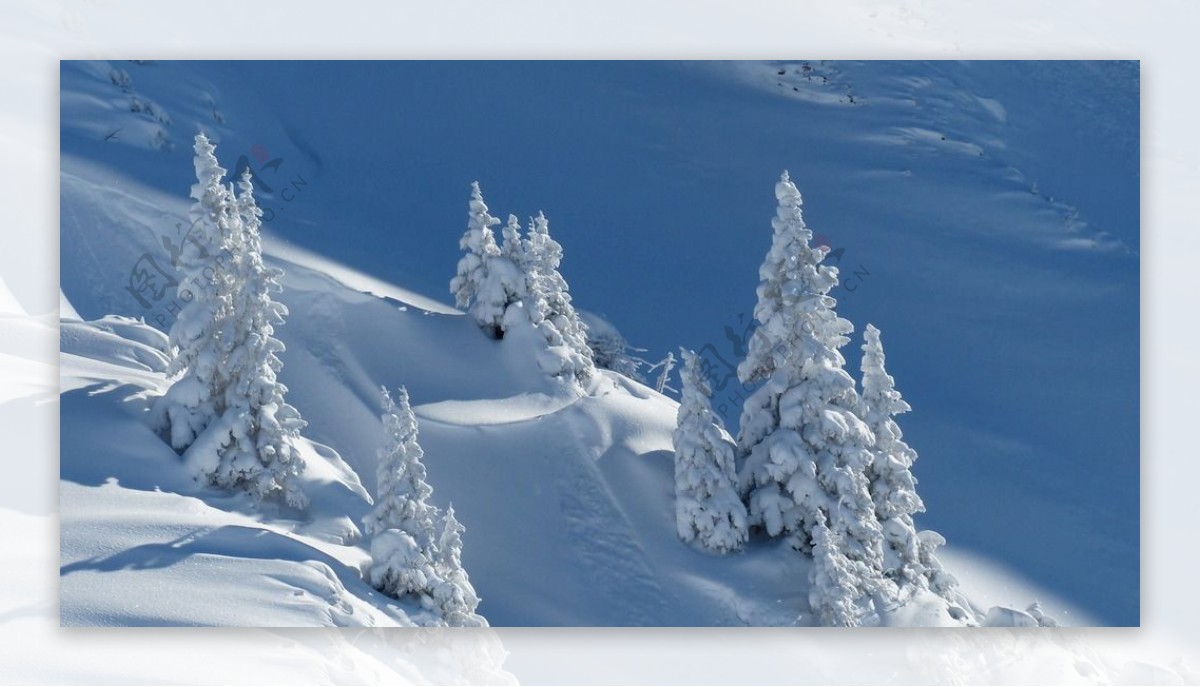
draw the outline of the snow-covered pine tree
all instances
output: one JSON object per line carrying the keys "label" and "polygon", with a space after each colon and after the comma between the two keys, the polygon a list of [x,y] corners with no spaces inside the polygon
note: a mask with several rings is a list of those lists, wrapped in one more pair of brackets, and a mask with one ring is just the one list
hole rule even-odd
{"label": "snow-covered pine tree", "polygon": [[370,550],[371,562],[366,575],[367,582],[383,593],[399,600],[411,596],[424,607],[431,611],[438,612],[437,605],[433,598],[433,590],[438,584],[439,577],[429,556],[411,533],[397,528],[379,530],[370,538]]}
{"label": "snow-covered pine tree", "polygon": [[853,327],[834,312],[835,300],[828,295],[837,282],[837,269],[822,263],[827,249],[810,245],[812,234],[802,219],[800,193],[784,172],[775,189],[778,202],[772,245],[760,269],[758,300],[754,313],[758,326],[751,336],[747,357],[738,367],[739,380],[745,384],[764,383],[744,401],[737,447],[744,460],[739,485],[747,497],[751,524],[762,526],[770,536],[785,535],[799,551],[812,551],[814,529],[823,518],[839,538],[846,557],[876,571],[882,570],[882,538],[865,472],[872,459],[870,431],[857,414],[860,404],[854,380],[846,372],[840,351]]}
{"label": "snow-covered pine tree", "polygon": [[486,620],[475,612],[480,601],[462,563],[462,541],[461,536],[465,529],[457,519],[452,505],[449,505],[443,517],[443,526],[438,542],[438,558],[435,566],[441,578],[432,595],[443,617],[450,626],[478,627],[487,625]]}
{"label": "snow-covered pine tree", "polygon": [[587,343],[587,329],[572,304],[568,284],[559,271],[563,253],[561,245],[550,236],[546,217],[540,213],[531,221],[524,247],[524,271],[526,276],[528,300],[525,304],[531,321],[545,336],[557,360],[552,374],[563,377],[570,376],[581,382],[590,378],[595,370],[593,354]]}
{"label": "snow-covered pine tree", "polygon": [[696,542],[708,550],[723,554],[740,548],[747,538],[747,514],[737,492],[734,462],[734,446],[718,425],[710,405],[711,388],[697,355],[693,351],[682,350],[682,396],[673,437],[675,456],[675,496],[677,532],[684,542]]}
{"label": "snow-covered pine tree", "polygon": [[920,543],[913,519],[916,513],[924,512],[924,506],[916,490],[916,481],[910,470],[918,455],[903,439],[902,432],[893,417],[912,409],[894,386],[894,379],[886,372],[884,353],[878,329],[869,323],[865,328],[861,368],[862,394],[862,417],[871,430],[875,440],[873,448],[874,458],[867,472],[871,493],[884,538],[884,571],[887,576],[903,586],[924,585],[925,577],[920,554]]}
{"label": "snow-covered pine tree", "polygon": [[304,507],[308,502],[297,482],[305,464],[294,446],[305,424],[298,411],[284,400],[288,388],[277,379],[283,363],[278,356],[285,347],[274,335],[275,327],[284,323],[289,310],[271,296],[281,290],[278,279],[283,272],[264,264],[261,241],[261,211],[254,198],[250,171],[244,171],[234,205],[242,232],[228,269],[236,288],[230,299],[229,315],[222,331],[223,358],[219,367],[221,378],[225,380],[223,413],[188,451],[185,460],[209,483],[219,487],[244,489],[259,498],[279,496],[292,507]]}
{"label": "snow-covered pine tree", "polygon": [[519,255],[519,234],[511,240],[508,238],[516,218],[512,216],[504,231],[509,248],[505,256],[497,244],[492,227],[500,223],[498,219],[490,215],[478,182],[473,182],[468,216],[468,228],[460,240],[460,247],[466,252],[458,263],[457,274],[449,285],[459,307],[468,308],[471,315],[483,330],[495,339],[503,338],[505,314],[510,306],[519,302],[524,292],[525,280],[520,268],[509,256]]}
{"label": "snow-covered pine tree", "polygon": [[200,478],[216,486],[245,489],[260,498],[281,495],[288,504],[302,508],[306,502],[294,479],[303,466],[292,444],[303,424],[296,410],[282,400],[287,388],[277,382],[282,344],[272,336],[273,326],[282,323],[287,309],[271,299],[270,293],[278,290],[277,273],[262,263],[260,234],[261,214],[254,201],[249,178],[243,177],[240,196],[222,182],[225,172],[217,160],[214,147],[202,133],[195,138],[196,183],[191,189],[193,226],[179,253],[185,276],[178,295],[187,303],[172,326],[170,338],[175,352],[168,371],[181,376],[154,406],[153,423]]}
{"label": "snow-covered pine tree", "polygon": [[388,529],[398,529],[409,533],[415,538],[422,551],[429,552],[436,548],[436,527],[437,510],[429,501],[433,491],[426,479],[426,471],[422,461],[424,453],[418,441],[418,428],[406,388],[400,387],[394,400],[386,388],[381,388],[381,418],[385,434],[385,441],[378,453],[376,471],[377,481],[374,509],[363,518],[366,535],[373,535]]}
{"label": "snow-covered pine tree", "polygon": [[405,387],[400,387],[394,401],[386,388],[381,389],[382,417],[386,440],[378,453],[375,507],[363,519],[365,533],[372,538],[370,546],[372,563],[367,572],[367,581],[381,591],[395,598],[414,597],[426,608],[438,614],[442,622],[451,626],[487,626],[486,620],[476,613],[479,599],[462,565],[461,555],[463,526],[456,520],[451,506],[443,518],[440,533],[435,527],[439,511],[429,502],[432,492],[422,460],[424,453],[418,442],[418,427]]}
{"label": "snow-covered pine tree", "polygon": [[488,257],[485,283],[478,297],[477,306],[483,301],[482,310],[488,314],[489,324],[493,333],[499,331],[498,338],[512,326],[512,317],[528,318],[523,302],[527,296],[527,279],[524,269],[524,243],[520,235],[520,225],[516,216],[510,214],[502,231],[503,239],[498,255]]}
{"label": "snow-covered pine tree", "polygon": [[401,386],[394,401],[385,387],[381,391],[382,410],[381,417],[386,437],[377,457],[377,479],[374,508],[363,519],[365,533],[371,537],[372,564],[368,571],[368,581],[379,590],[396,598],[411,594],[430,607],[435,606],[433,593],[441,578],[435,567],[438,556],[435,524],[437,509],[429,502],[432,492],[422,460],[424,453],[418,442],[418,429],[406,389]]}
{"label": "snow-covered pine tree", "polygon": [[191,187],[192,206],[190,212],[191,227],[187,239],[182,242],[178,263],[183,275],[177,290],[177,299],[185,304],[170,327],[169,340],[174,354],[167,368],[168,376],[178,376],[168,390],[154,405],[152,422],[155,428],[180,454],[224,411],[224,381],[220,369],[225,350],[222,338],[236,285],[228,264],[239,247],[241,228],[232,194],[223,182],[226,170],[220,166],[214,153],[215,147],[203,133],[198,133],[194,145],[194,164],[197,180]]}
{"label": "snow-covered pine tree", "polygon": [[827,527],[823,513],[818,513],[812,536],[813,545],[812,550],[813,562],[810,574],[809,605],[820,625],[834,627],[853,627],[861,625],[863,588],[867,586],[863,582],[863,578],[872,574],[864,564],[847,557],[841,547],[841,538]]}

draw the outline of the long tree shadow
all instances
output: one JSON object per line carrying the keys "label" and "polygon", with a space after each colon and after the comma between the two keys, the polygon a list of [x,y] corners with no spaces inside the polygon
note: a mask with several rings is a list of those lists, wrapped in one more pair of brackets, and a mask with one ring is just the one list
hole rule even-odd
{"label": "long tree shadow", "polygon": [[[303,563],[312,562],[324,565],[348,593],[366,601],[381,610],[393,614],[399,609],[410,615],[413,609],[378,592],[364,582],[357,571],[331,556],[305,543],[272,531],[237,525],[227,525],[212,530],[197,529],[170,542],[143,544],[110,555],[97,557],[60,566],[61,577],[85,571],[104,573],[135,570],[165,569],[179,564],[194,556],[218,556],[226,558]],[[296,576],[287,574],[268,576],[294,586],[302,584]]]}
{"label": "long tree shadow", "polygon": [[212,555],[263,560],[303,561],[310,560],[325,563],[331,567],[345,567],[338,560],[308,545],[268,530],[236,525],[227,525],[211,530],[200,528],[169,542],[139,545],[110,555],[89,559],[62,566],[59,573],[63,576],[82,571],[111,572],[125,570],[142,570],[167,568],[195,555]]}

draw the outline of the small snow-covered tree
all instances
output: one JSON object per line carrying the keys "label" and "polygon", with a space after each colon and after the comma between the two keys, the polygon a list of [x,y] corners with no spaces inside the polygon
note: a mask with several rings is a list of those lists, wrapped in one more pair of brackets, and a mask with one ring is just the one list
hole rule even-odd
{"label": "small snow-covered tree", "polygon": [[438,511],[429,501],[433,491],[426,479],[426,471],[422,461],[424,453],[418,441],[418,428],[406,388],[400,387],[394,400],[385,387],[381,389],[382,419],[385,435],[385,442],[378,452],[376,473],[377,477],[375,506],[363,519],[366,534],[371,535],[390,529],[401,529],[414,537],[423,552],[429,552],[436,548],[435,523]]}
{"label": "small snow-covered tree", "polygon": [[406,389],[401,386],[394,401],[385,387],[381,389],[382,412],[381,417],[384,429],[384,444],[378,451],[376,471],[377,480],[374,507],[363,519],[365,533],[371,537],[371,564],[366,578],[374,587],[396,599],[411,595],[433,611],[435,606],[433,594],[441,579],[435,566],[438,555],[435,525],[437,510],[429,501],[432,494],[422,460],[424,453],[418,442],[418,429]]}
{"label": "small snow-covered tree", "polygon": [[512,324],[512,318],[516,316],[528,317],[523,304],[527,296],[527,277],[524,271],[524,244],[520,234],[520,226],[516,216],[510,214],[507,222],[503,229],[503,240],[498,253],[486,257],[486,275],[471,310],[477,321],[496,338],[501,338]]}
{"label": "small snow-covered tree", "polygon": [[835,627],[855,627],[861,624],[863,609],[863,578],[871,573],[862,562],[851,560],[842,549],[840,537],[828,528],[823,514],[818,513],[812,535],[812,550],[813,562],[810,571],[809,605],[821,625]]}
{"label": "small snow-covered tree", "polygon": [[864,332],[863,356],[861,365],[862,383],[862,416],[874,436],[874,458],[867,474],[871,484],[871,492],[884,537],[884,569],[887,576],[904,586],[929,586],[944,596],[957,584],[954,578],[943,570],[935,552],[944,540],[935,532],[918,533],[913,519],[915,514],[924,512],[925,507],[916,490],[917,481],[910,471],[918,455],[904,440],[894,416],[910,411],[910,406],[895,387],[894,379],[885,369],[885,356],[879,330],[869,323]]}
{"label": "small snow-covered tree", "polygon": [[710,405],[711,388],[702,368],[699,357],[692,351],[682,350],[682,396],[673,437],[675,456],[675,495],[677,532],[684,542],[696,542],[708,550],[722,554],[740,548],[747,538],[747,523],[746,510],[737,493],[733,445],[718,425]]}
{"label": "small snow-covered tree", "polygon": [[381,591],[395,598],[413,597],[451,626],[486,626],[486,621],[475,612],[479,600],[462,565],[461,554],[461,535],[464,529],[454,516],[452,507],[445,514],[440,532],[435,527],[439,511],[429,502],[432,492],[422,460],[424,453],[418,442],[418,427],[405,387],[400,387],[394,401],[386,388],[382,389],[382,419],[386,439],[378,454],[375,507],[363,519],[365,533],[370,537],[372,563],[367,572],[367,581]]}
{"label": "small snow-covered tree", "polygon": [[468,216],[468,226],[460,241],[460,248],[466,252],[458,263],[456,276],[451,280],[450,287],[459,307],[466,308],[479,325],[495,339],[503,336],[503,319],[507,305],[507,299],[503,291],[496,289],[500,281],[492,269],[495,259],[500,256],[500,248],[496,242],[492,227],[499,224],[500,220],[491,215],[485,202],[478,182],[472,182]]}
{"label": "small snow-covered tree", "polygon": [[540,213],[531,221],[524,247],[524,271],[527,282],[527,307],[530,320],[545,336],[555,359],[551,373],[557,376],[572,376],[581,382],[591,377],[595,368],[593,354],[587,343],[587,328],[572,305],[568,284],[559,271],[563,253],[561,245],[550,236],[546,217]]}
{"label": "small snow-covered tree", "polygon": [[837,282],[837,269],[822,263],[827,249],[810,245],[812,234],[802,219],[800,193],[784,172],[775,189],[778,204],[771,247],[761,266],[755,317],[758,324],[750,339],[747,356],[737,369],[741,383],[763,382],[744,402],[738,440],[739,453],[744,459],[740,477],[741,487],[747,498],[751,523],[763,527],[770,536],[786,535],[798,550],[812,551],[814,529],[821,518],[840,539],[839,549],[850,559],[876,571],[882,568],[882,538],[865,472],[872,460],[870,430],[857,414],[860,404],[854,380],[845,371],[841,352],[852,326],[834,312],[835,300],[828,295]]}
{"label": "small snow-covered tree", "polygon": [[475,612],[480,601],[462,563],[462,541],[461,536],[465,529],[457,519],[452,505],[449,505],[443,517],[443,526],[438,543],[438,559],[435,565],[441,578],[433,591],[433,597],[448,625],[470,627],[487,626],[486,620]]}
{"label": "small snow-covered tree", "polygon": [[202,132],[195,137],[194,164],[197,180],[191,187],[192,206],[190,212],[191,226],[187,238],[182,243],[178,260],[183,276],[177,289],[177,299],[185,304],[170,328],[169,341],[173,354],[167,369],[167,375],[176,378],[171,387],[154,405],[152,422],[155,428],[177,452],[184,452],[224,410],[224,389],[226,382],[220,370],[226,344],[222,339],[226,330],[234,292],[238,288],[228,267],[234,253],[240,249],[240,221],[232,194],[223,182],[226,172],[215,157],[215,147]]}
{"label": "small snow-covered tree", "polygon": [[432,594],[439,578],[428,554],[411,533],[396,527],[375,532],[370,541],[371,564],[367,571],[367,581],[376,589],[396,599],[401,599],[411,595],[419,603],[430,610],[437,611]]}

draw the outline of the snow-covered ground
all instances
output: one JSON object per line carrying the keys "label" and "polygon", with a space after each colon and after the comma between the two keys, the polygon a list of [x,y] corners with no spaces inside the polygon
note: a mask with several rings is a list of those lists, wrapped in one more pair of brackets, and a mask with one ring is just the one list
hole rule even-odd
{"label": "snow-covered ground", "polygon": [[[132,324],[63,327],[63,621],[84,624],[122,622],[103,586],[163,585],[256,536],[276,542],[272,557],[238,563],[264,582],[262,603],[279,596],[313,600],[312,616],[337,625],[408,620],[354,584],[363,559],[356,526],[373,488],[377,387],[407,385],[418,415],[436,504],[453,502],[466,528],[465,562],[484,601],[480,611],[496,625],[702,625],[790,623],[804,607],[804,562],[765,543],[735,557],[702,556],[675,541],[671,515],[671,442],[676,403],[639,384],[608,373],[580,400],[540,374],[529,351],[488,340],[442,296],[456,256],[467,181],[477,176],[499,212],[547,210],[567,251],[564,270],[579,306],[603,313],[652,358],[683,343],[718,366],[716,410],[733,423],[740,404],[719,365],[736,361],[769,228],[772,174],[788,166],[806,196],[809,221],[843,268],[839,311],[862,327],[868,319],[888,331],[890,370],[915,409],[902,423],[921,458],[915,469],[929,512],[919,523],[945,533],[967,590],[1021,608],[1037,597],[1046,611],[1071,624],[1137,622],[1137,68],[1119,64],[796,63],[716,65],[584,64],[62,63],[61,277],[64,318],[136,317],[163,331],[174,318],[171,257],[186,235],[191,131],[210,132],[226,167],[254,169],[269,230],[266,253],[285,275],[284,380],[305,419],[315,479],[326,485],[308,522],[187,489],[186,477],[138,416],[164,387],[160,345]],[[178,515],[118,545],[88,528],[129,532],[122,519],[151,509],[141,491],[159,489],[159,505]],[[220,622],[161,606],[125,622]],[[339,83],[338,108],[288,83]],[[1058,140],[1082,116],[1095,121],[1070,144]],[[121,450],[97,457],[95,447],[121,431]],[[466,104],[476,97],[496,103],[483,119]],[[530,110],[522,94],[533,87],[546,103]],[[300,572],[272,569],[287,557],[302,562]],[[205,512],[189,520],[176,496]],[[1089,166],[1089,186],[1076,185],[1079,166]],[[285,612],[261,624],[298,623]],[[533,165],[496,164],[525,156]]]}
{"label": "snow-covered ground", "polygon": [[[436,504],[453,503],[467,529],[465,563],[484,600],[479,610],[495,625],[791,625],[806,606],[806,562],[778,542],[762,542],[743,554],[718,558],[680,544],[675,534],[671,442],[677,404],[641,385],[606,372],[582,398],[540,374],[532,348],[487,340],[465,316],[432,313],[359,292],[293,263],[288,266],[284,294],[294,319],[280,331],[288,345],[289,400],[302,408],[310,423],[301,449],[308,466],[303,487],[312,502],[304,514],[197,486],[177,456],[145,425],[146,402],[165,390],[163,336],[146,324],[114,316],[91,322],[64,319],[61,327],[62,621],[68,625],[206,624],[260,626],[409,624],[414,608],[392,603],[358,579],[366,560],[358,524],[368,508],[380,431],[374,406],[377,384],[406,384],[412,393]],[[1007,577],[1008,589],[988,594],[1001,603],[1022,605],[1040,596],[1051,612],[1069,615],[1064,604]],[[955,624],[936,604],[897,612],[896,622]]]}

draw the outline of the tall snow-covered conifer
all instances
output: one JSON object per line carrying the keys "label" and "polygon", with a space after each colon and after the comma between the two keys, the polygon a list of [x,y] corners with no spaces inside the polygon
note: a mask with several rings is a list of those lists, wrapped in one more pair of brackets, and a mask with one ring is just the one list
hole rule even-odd
{"label": "tall snow-covered conifer", "polygon": [[224,172],[214,154],[215,147],[200,133],[195,144],[198,183],[192,187],[194,228],[180,255],[186,277],[181,287],[180,298],[188,302],[172,327],[171,338],[177,350],[169,369],[182,375],[155,405],[155,423],[200,478],[215,486],[244,489],[260,498],[280,496],[290,505],[302,507],[307,503],[296,479],[304,466],[293,445],[304,423],[295,409],[283,400],[287,388],[276,379],[282,365],[277,355],[284,347],[273,335],[275,326],[283,323],[288,310],[270,296],[279,290],[278,271],[264,266],[261,249],[261,211],[256,205],[248,173],[240,181],[240,195],[222,183]]}
{"label": "tall snow-covered conifer", "polygon": [[240,237],[227,270],[237,288],[230,297],[228,316],[222,328],[220,376],[225,382],[223,412],[185,453],[185,459],[197,474],[214,486],[243,489],[260,498],[279,496],[290,505],[303,508],[308,501],[298,485],[305,464],[294,446],[305,423],[297,410],[284,400],[288,388],[277,379],[283,363],[278,356],[285,348],[274,336],[274,327],[284,323],[288,309],[271,296],[281,290],[278,281],[283,271],[265,266],[261,245],[261,212],[253,197],[253,187],[248,170],[239,181],[240,194],[230,196],[239,221]]}
{"label": "tall snow-covered conifer", "polygon": [[775,190],[778,203],[772,245],[760,269],[758,300],[754,313],[758,326],[752,334],[746,359],[738,367],[738,377],[744,384],[763,383],[744,403],[738,440],[739,453],[744,459],[739,481],[748,501],[751,524],[762,526],[770,536],[785,535],[799,551],[813,551],[814,528],[824,519],[846,557],[874,571],[882,570],[882,537],[865,473],[872,460],[870,430],[857,414],[860,404],[854,381],[843,369],[845,361],[840,351],[853,327],[834,312],[835,300],[828,295],[837,282],[837,269],[822,263],[827,249],[810,245],[812,234],[802,219],[800,194],[785,171]]}
{"label": "tall snow-covered conifer", "polygon": [[155,403],[153,424],[178,453],[185,451],[224,410],[224,381],[220,370],[226,346],[222,339],[236,286],[228,265],[240,242],[240,222],[231,193],[223,181],[226,172],[215,156],[215,147],[202,132],[195,137],[194,164],[197,180],[191,187],[192,207],[190,211],[191,226],[186,240],[182,241],[179,264],[184,276],[177,289],[178,300],[185,304],[171,326],[169,340],[174,353],[167,369],[168,376],[178,376],[167,392]]}
{"label": "tall snow-covered conifer", "polygon": [[695,542],[716,553],[726,553],[740,548],[747,538],[747,513],[737,493],[734,460],[734,446],[717,424],[710,405],[711,388],[697,356],[693,351],[682,350],[682,396],[673,437],[675,453],[675,496],[677,532],[684,542]]}

